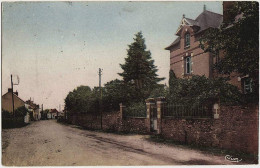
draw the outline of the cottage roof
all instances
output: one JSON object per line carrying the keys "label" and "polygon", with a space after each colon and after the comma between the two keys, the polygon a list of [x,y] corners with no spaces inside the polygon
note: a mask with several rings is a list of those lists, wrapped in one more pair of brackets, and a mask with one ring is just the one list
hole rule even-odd
{"label": "cottage roof", "polygon": [[56,113],[59,112],[55,109],[52,109],[51,108],[50,113]]}
{"label": "cottage roof", "polygon": [[[24,103],[26,102],[23,100],[15,94],[13,92],[13,95],[23,102]],[[3,97],[9,93],[11,94],[12,93],[8,92],[3,95],[1,96]]]}
{"label": "cottage roof", "polygon": [[218,28],[221,24],[223,21],[223,16],[220,14],[215,13],[207,10],[204,10],[195,20],[188,18],[183,18],[179,27],[176,33],[177,37],[178,36],[174,41],[173,43],[172,43],[167,47],[164,49],[168,50],[173,46],[179,43],[180,41],[180,36],[179,32],[181,31],[183,26],[185,25],[198,27],[199,28],[196,33],[196,34],[201,32],[209,28]]}

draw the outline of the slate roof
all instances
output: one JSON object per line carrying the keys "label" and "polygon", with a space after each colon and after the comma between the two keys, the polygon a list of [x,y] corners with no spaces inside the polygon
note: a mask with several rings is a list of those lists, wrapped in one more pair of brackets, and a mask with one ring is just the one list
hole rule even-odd
{"label": "slate roof", "polygon": [[197,21],[199,26],[200,26],[200,28],[199,32],[211,27],[214,28],[218,28],[221,24],[223,21],[223,16],[219,14],[209,11],[206,10],[200,14],[195,20]]}
{"label": "slate roof", "polygon": [[[200,28],[196,33],[202,32],[203,31],[211,27],[214,28],[218,28],[221,24],[223,21],[223,16],[220,14],[215,13],[210,11],[204,10],[195,20],[187,18],[185,18],[191,25],[198,26]],[[181,36],[177,37],[173,43],[172,43],[167,47],[164,49],[168,50],[173,46],[179,43],[180,41],[180,37]]]}
{"label": "slate roof", "polygon": [[195,20],[187,18],[184,18],[192,25],[200,26],[199,25],[199,23]]}

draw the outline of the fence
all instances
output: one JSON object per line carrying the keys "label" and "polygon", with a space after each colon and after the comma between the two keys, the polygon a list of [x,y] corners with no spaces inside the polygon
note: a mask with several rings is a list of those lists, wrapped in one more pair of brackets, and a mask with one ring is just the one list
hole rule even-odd
{"label": "fence", "polygon": [[166,104],[162,106],[163,110],[163,116],[166,117],[186,118],[211,118],[212,116],[212,110],[208,107],[204,105],[201,104],[197,105],[193,105],[175,104]]}

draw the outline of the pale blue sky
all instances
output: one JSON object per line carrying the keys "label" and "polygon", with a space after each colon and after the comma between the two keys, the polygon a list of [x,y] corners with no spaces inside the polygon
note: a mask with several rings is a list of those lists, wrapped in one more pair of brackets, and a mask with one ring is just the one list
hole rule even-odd
{"label": "pale blue sky", "polygon": [[102,84],[119,77],[117,73],[122,71],[119,64],[124,62],[126,55],[126,50],[133,41],[134,34],[141,30],[146,40],[147,49],[151,51],[155,64],[159,69],[158,73],[160,77],[167,77],[162,83],[168,83],[169,61],[169,51],[163,50],[176,38],[175,34],[184,13],[188,18],[195,19],[203,10],[203,5],[206,5],[207,10],[222,14],[222,2],[217,2],[74,2],[70,3],[58,2],[6,2],[2,3],[2,94],[4,94],[10,86],[10,74],[18,75],[21,83],[13,88],[19,92],[19,96],[24,100],[28,100],[31,96],[37,104],[44,104],[44,108],[58,108],[60,104],[64,105],[64,99],[68,92],[80,85],[86,85],[93,87],[98,85],[98,67],[103,68]]}

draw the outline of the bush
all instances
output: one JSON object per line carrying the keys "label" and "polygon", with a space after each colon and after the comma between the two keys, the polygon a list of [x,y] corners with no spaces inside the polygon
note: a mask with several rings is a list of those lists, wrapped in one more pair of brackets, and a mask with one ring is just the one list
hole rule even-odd
{"label": "bush", "polygon": [[2,118],[9,118],[13,116],[9,111],[2,109]]}
{"label": "bush", "polygon": [[27,108],[24,106],[22,106],[18,108],[15,110],[15,116],[18,117],[23,117],[29,112]]}
{"label": "bush", "polygon": [[123,111],[123,116],[126,117],[146,117],[146,107],[145,103],[140,102],[138,103],[134,103],[126,107]]}
{"label": "bush", "polygon": [[24,123],[24,117],[17,117],[15,118],[2,118],[2,128],[17,128],[22,127],[28,124]]}
{"label": "bush", "polygon": [[176,78],[174,72],[170,70],[169,90],[170,88],[169,93],[167,97],[168,101],[170,102],[182,104],[198,104],[196,105],[203,103],[208,102],[208,100],[219,100],[223,104],[236,105],[240,104],[244,102],[242,93],[240,92],[236,86],[229,84],[225,78],[221,78],[211,79],[204,76],[200,76],[194,75],[189,79],[184,79]]}

